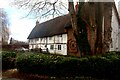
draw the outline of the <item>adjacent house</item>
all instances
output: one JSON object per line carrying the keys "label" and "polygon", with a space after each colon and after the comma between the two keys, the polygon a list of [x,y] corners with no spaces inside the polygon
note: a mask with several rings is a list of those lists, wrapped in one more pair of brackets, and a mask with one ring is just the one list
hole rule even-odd
{"label": "adjacent house", "polygon": [[120,0],[118,3],[118,12],[120,16]]}
{"label": "adjacent house", "polygon": [[112,31],[112,35],[111,33],[112,40],[110,48],[110,51],[120,51],[120,21],[119,14],[115,5],[113,5],[112,12],[112,19],[111,23]]}
{"label": "adjacent house", "polygon": [[[31,32],[28,37],[29,43],[29,50],[37,48],[43,51],[49,51],[51,53],[56,54],[67,55],[71,55],[80,56],[80,52],[76,44],[76,41],[73,32],[71,22],[71,18],[69,14],[61,16],[55,18],[42,23],[40,23],[37,21],[36,20],[36,25]],[[110,41],[112,41],[110,45],[110,51],[116,51],[114,50],[120,51],[120,34],[119,36],[120,28],[120,21],[117,10],[115,4],[111,6],[112,5],[108,5],[104,4],[104,8],[105,8],[103,13],[104,13],[102,25],[105,26],[111,26],[112,30],[112,35],[111,33],[112,40]],[[92,19],[90,18],[94,16],[95,7],[94,3],[86,3],[83,7],[83,11],[89,10],[93,10],[90,15],[89,18],[88,17],[89,14],[87,12],[83,14],[83,16],[85,20],[90,19],[91,22],[94,26],[94,22],[91,20],[94,20],[94,18]],[[88,31],[88,35],[89,39],[90,42],[91,37],[89,36],[93,33],[89,33],[89,29]],[[87,22],[86,20],[86,27],[90,26]],[[103,27],[103,35],[105,35],[104,33],[105,29]],[[111,14],[112,11],[112,16]],[[113,8],[110,8],[111,7]]]}

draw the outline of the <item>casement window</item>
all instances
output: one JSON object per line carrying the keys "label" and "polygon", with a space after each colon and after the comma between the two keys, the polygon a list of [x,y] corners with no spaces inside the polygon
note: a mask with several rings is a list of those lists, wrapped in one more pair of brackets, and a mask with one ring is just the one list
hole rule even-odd
{"label": "casement window", "polygon": [[62,33],[61,35],[58,36],[62,37]]}
{"label": "casement window", "polygon": [[34,45],[31,45],[33,50],[34,46]]}
{"label": "casement window", "polygon": [[50,49],[53,50],[54,49],[54,45],[50,45]]}
{"label": "casement window", "polygon": [[32,39],[31,38],[30,43],[32,43]]}
{"label": "casement window", "polygon": [[61,35],[58,35],[58,37],[62,37],[62,33]]}
{"label": "casement window", "polygon": [[52,37],[49,37],[49,40],[52,40]]}
{"label": "casement window", "polygon": [[36,37],[35,42],[39,41],[39,38],[37,38]]}
{"label": "casement window", "polygon": [[28,42],[31,43],[31,40],[29,38]]}
{"label": "casement window", "polygon": [[38,44],[36,44],[35,48],[38,48]]}
{"label": "casement window", "polygon": [[58,50],[61,50],[61,45],[58,45]]}
{"label": "casement window", "polygon": [[39,39],[42,41],[42,38]]}

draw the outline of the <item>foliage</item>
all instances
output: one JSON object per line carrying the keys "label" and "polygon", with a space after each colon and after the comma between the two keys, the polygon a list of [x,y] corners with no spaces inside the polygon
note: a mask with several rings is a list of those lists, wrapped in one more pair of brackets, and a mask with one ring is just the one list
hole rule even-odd
{"label": "foliage", "polygon": [[2,51],[2,55],[1,53],[2,59],[2,69],[10,69],[15,67],[15,62],[16,54],[17,53],[13,52]]}
{"label": "foliage", "polygon": [[35,54],[31,53],[32,54],[23,54],[18,57],[16,62],[17,68],[19,71],[27,73],[31,73],[45,75],[59,77],[68,77],[85,76],[89,76],[97,78],[104,78],[115,79],[119,78],[120,74],[120,55],[118,55],[118,53],[113,54],[111,53],[107,53],[107,55],[103,55],[88,57],[81,58],[69,57],[54,55],[39,54]]}

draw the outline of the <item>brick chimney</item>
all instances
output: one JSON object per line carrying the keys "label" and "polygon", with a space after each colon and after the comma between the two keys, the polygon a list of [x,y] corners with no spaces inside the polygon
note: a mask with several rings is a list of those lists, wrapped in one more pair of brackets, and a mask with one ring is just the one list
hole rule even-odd
{"label": "brick chimney", "polygon": [[76,14],[78,14],[78,8],[79,6],[78,1],[75,6]]}
{"label": "brick chimney", "polygon": [[39,21],[37,19],[36,24],[37,25],[39,25]]}

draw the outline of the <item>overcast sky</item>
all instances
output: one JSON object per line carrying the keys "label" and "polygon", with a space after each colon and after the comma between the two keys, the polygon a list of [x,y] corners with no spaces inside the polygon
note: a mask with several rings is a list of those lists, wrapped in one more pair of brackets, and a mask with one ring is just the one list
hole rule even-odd
{"label": "overcast sky", "polygon": [[[35,24],[35,23],[37,19],[23,18],[21,17],[24,17],[27,13],[27,11],[25,10],[20,10],[13,6],[10,6],[10,2],[14,0],[0,0],[0,8],[4,8],[7,13],[9,18],[10,25],[9,28],[10,26],[11,36],[9,36],[17,40],[22,41],[27,41],[27,38],[33,28],[34,28]],[[40,22],[43,22],[44,20],[45,19],[41,19]],[[118,1],[120,1],[120,0],[116,0],[115,0],[117,4]],[[76,1],[78,0],[74,0]]]}

